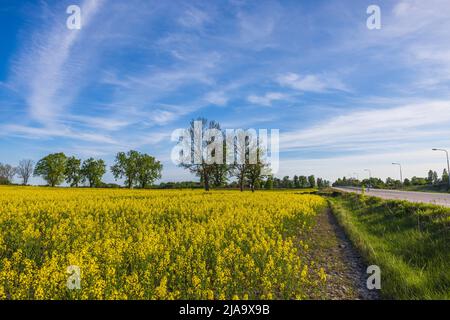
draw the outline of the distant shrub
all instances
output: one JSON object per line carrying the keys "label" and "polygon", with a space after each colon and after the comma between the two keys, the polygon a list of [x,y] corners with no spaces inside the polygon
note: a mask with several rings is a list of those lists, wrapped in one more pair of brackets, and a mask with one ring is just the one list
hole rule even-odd
{"label": "distant shrub", "polygon": [[98,185],[99,188],[120,188],[122,187],[118,184],[114,183],[103,183],[103,182]]}

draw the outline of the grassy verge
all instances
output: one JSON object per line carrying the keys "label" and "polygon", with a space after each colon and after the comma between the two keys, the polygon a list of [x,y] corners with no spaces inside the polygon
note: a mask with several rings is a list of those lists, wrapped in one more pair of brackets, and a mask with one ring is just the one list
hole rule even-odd
{"label": "grassy verge", "polygon": [[443,185],[437,185],[413,186],[404,186],[401,190],[407,191],[426,192],[445,193],[449,193],[449,189],[447,185],[445,184]]}
{"label": "grassy verge", "polygon": [[450,209],[437,206],[422,204],[415,204],[404,201],[394,201],[352,194],[339,194],[333,193],[334,197],[328,197],[331,207],[340,224],[343,226],[354,245],[359,249],[369,265],[374,264],[381,268],[382,296],[389,299],[450,299]]}

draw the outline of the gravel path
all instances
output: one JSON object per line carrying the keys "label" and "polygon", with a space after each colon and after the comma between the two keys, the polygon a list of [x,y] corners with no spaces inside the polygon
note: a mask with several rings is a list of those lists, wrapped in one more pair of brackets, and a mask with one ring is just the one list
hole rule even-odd
{"label": "gravel path", "polygon": [[367,276],[366,271],[367,266],[349,240],[331,212],[331,209],[317,216],[317,222],[310,235],[309,242],[311,246],[309,254],[311,259],[317,263],[319,267],[323,267],[327,276],[327,282],[316,292],[311,292],[309,296],[313,299],[362,299],[367,300],[380,299],[379,293],[375,290],[367,290],[366,285]]}

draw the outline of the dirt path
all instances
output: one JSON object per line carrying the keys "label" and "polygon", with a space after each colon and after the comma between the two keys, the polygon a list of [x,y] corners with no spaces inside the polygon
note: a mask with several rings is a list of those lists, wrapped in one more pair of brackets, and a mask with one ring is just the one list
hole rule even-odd
{"label": "dirt path", "polygon": [[367,266],[349,240],[331,212],[331,209],[317,216],[317,223],[309,236],[310,252],[310,258],[317,263],[319,268],[322,267],[327,275],[327,279],[325,284],[315,292],[310,293],[311,299],[380,299],[378,292],[375,290],[367,290],[366,285],[367,276],[366,271]]}

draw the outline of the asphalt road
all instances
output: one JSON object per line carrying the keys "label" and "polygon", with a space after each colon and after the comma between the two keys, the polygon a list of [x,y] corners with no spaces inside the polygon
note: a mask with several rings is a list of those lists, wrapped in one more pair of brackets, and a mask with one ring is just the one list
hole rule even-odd
{"label": "asphalt road", "polygon": [[[427,203],[445,206],[450,207],[450,194],[442,193],[417,192],[407,191],[392,190],[380,189],[370,189],[370,191],[365,190],[366,195],[374,196],[386,199],[390,199],[405,200],[412,202],[416,202]],[[361,193],[361,188],[347,188],[341,187],[339,188],[333,188],[346,192],[352,192]]]}

